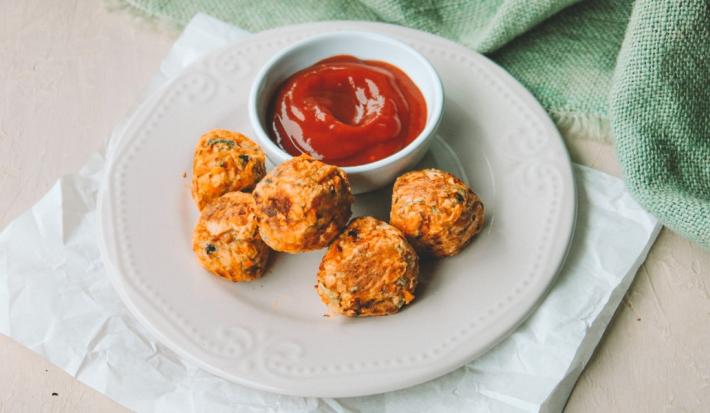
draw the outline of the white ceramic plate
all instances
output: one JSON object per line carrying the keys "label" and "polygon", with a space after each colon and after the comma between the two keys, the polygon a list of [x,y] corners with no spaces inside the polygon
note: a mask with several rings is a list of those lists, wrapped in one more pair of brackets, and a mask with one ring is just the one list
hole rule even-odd
{"label": "white ceramic plate", "polygon": [[[287,27],[257,34],[215,53],[193,65],[149,101],[134,115],[114,149],[100,201],[101,248],[114,285],[132,312],[167,346],[213,373],[254,388],[299,396],[346,397],[384,392],[417,384],[454,370],[488,350],[526,318],[548,289],[563,261],[573,230],[576,197],[570,162],[559,133],[534,98],[510,76],[489,60],[449,41],[421,32],[384,24],[332,22]],[[194,144],[202,133],[213,128],[229,128],[251,134],[246,105],[252,77],[267,58],[290,43],[329,30],[368,30],[388,34],[407,42],[430,59],[443,79],[447,105],[439,135],[424,163],[450,171],[467,179],[486,205],[488,225],[469,247],[456,257],[423,263],[416,301],[399,314],[386,317],[356,319],[328,316],[313,287],[322,251],[294,256],[277,254],[264,278],[252,283],[232,284],[202,271],[191,251],[191,230],[198,217],[190,196],[190,174]],[[372,214],[386,219],[389,203],[388,190],[356,197],[355,215]]]}

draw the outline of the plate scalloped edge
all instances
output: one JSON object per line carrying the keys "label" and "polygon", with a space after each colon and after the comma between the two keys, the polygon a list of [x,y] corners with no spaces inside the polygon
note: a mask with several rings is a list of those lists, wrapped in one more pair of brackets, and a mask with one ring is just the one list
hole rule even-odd
{"label": "plate scalloped edge", "polygon": [[[529,116],[543,123],[532,122],[538,129],[532,136],[538,140],[523,140],[509,134],[502,142],[510,147],[508,153],[519,165],[516,173],[521,192],[549,192],[552,202],[544,219],[546,225],[538,244],[539,251],[530,271],[521,281],[520,296],[540,270],[549,274],[538,292],[526,300],[524,315],[517,312],[505,322],[485,344],[443,363],[435,363],[467,342],[467,337],[478,332],[475,327],[485,325],[481,320],[507,310],[506,304],[517,299],[515,290],[466,326],[442,340],[440,345],[410,358],[370,361],[359,364],[345,361],[342,365],[303,366],[296,363],[302,350],[282,339],[263,333],[232,329],[216,346],[196,328],[188,329],[186,336],[197,338],[196,346],[217,354],[217,358],[251,359],[238,374],[217,367],[175,341],[171,334],[164,334],[164,324],[156,325],[153,317],[171,313],[168,303],[160,297],[157,291],[136,274],[130,250],[126,250],[126,225],[109,205],[126,205],[120,195],[126,191],[120,177],[124,177],[129,165],[123,162],[139,151],[141,140],[148,139],[150,129],[135,121],[162,113],[146,108],[132,120],[125,134],[133,139],[124,139],[120,142],[100,197],[102,238],[104,256],[114,270],[112,280],[131,310],[172,349],[196,361],[214,373],[253,387],[289,394],[319,396],[351,396],[369,394],[406,387],[441,375],[476,357],[502,339],[525,318],[544,294],[562,263],[572,234],[575,204],[574,185],[568,158],[566,160],[567,172],[545,162],[527,162],[548,147],[551,127],[557,137],[557,143],[564,147],[552,123],[532,97],[504,72],[479,55],[463,49],[489,79],[496,80],[501,96],[509,98],[513,107],[519,111],[530,111]],[[245,71],[228,51],[241,48],[245,54],[250,47],[230,46],[203,59],[159,93],[168,102],[175,102],[181,96],[168,91],[183,90],[192,102],[204,103],[206,97],[215,91],[195,77],[189,77],[190,70],[222,67],[231,73]],[[313,389],[308,386],[288,386],[316,376],[329,378],[360,377],[368,372],[391,376],[393,370],[404,372],[386,383],[376,379],[373,385],[342,391],[338,387]],[[552,244],[552,229],[556,215],[566,219],[567,239]],[[426,34],[387,25],[358,23],[367,28],[387,29],[403,36],[434,37]],[[426,44],[418,46],[421,52],[435,54],[438,48]],[[543,260],[551,255],[554,269],[551,275]],[[298,30],[298,26],[259,34],[255,38],[287,30]],[[178,325],[188,322],[179,316],[174,317]],[[283,43],[297,40],[296,36],[289,36]],[[265,369],[263,377],[254,370]],[[117,187],[119,200],[112,197]],[[463,64],[468,60],[453,56]],[[270,376],[285,378],[269,381]],[[564,198],[560,193],[571,189]],[[310,33],[318,30],[309,25]],[[251,39],[252,48],[259,44]],[[454,49],[463,47],[451,44]],[[108,238],[118,242],[108,243]],[[154,306],[150,311],[145,305]],[[550,184],[541,187],[540,182]]]}

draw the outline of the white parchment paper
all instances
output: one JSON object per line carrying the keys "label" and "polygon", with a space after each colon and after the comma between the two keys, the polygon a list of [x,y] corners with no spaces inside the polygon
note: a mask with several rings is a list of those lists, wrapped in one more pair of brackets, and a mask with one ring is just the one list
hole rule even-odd
{"label": "white parchment paper", "polygon": [[[574,385],[648,251],[661,226],[630,197],[621,180],[582,166],[574,166],[579,193],[577,226],[569,257],[556,283],[535,313],[513,334],[481,358],[441,378],[405,390],[361,398],[339,399],[296,398],[257,391],[229,382],[204,371],[162,346],[131,316],[109,284],[97,245],[96,198],[106,159],[100,153],[91,157],[79,173],[62,177],[35,206],[8,225],[0,234],[0,330],[43,356],[83,382],[133,410],[168,412],[190,411],[201,412],[452,412],[554,412],[561,411]],[[205,53],[248,34],[205,15],[197,15],[187,27],[164,62],[149,90],[153,90]]]}

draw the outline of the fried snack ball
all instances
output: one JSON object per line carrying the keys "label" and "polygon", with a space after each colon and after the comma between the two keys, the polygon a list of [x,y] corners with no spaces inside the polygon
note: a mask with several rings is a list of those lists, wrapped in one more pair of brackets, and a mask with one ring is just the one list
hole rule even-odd
{"label": "fried snack ball", "polygon": [[198,209],[201,210],[214,199],[228,192],[237,191],[247,191],[253,189],[256,184],[265,174],[265,156],[260,147],[250,139],[241,134],[227,130],[217,129],[205,133],[199,140],[195,149],[193,167],[192,194]]}
{"label": "fried snack ball", "polygon": [[259,236],[254,201],[251,194],[240,192],[229,192],[216,199],[204,208],[193,233],[193,250],[202,266],[209,271],[219,276],[235,282],[250,281],[260,278],[263,274],[271,251]]}
{"label": "fried snack ball", "polygon": [[303,252],[322,248],[328,245],[346,224],[351,215],[351,207],[353,199],[349,182],[344,172],[336,166],[329,165],[314,159],[307,155],[302,155],[288,160],[271,171],[256,187],[253,193],[256,202],[260,234],[265,243],[275,250],[290,253]]}
{"label": "fried snack ball", "polygon": [[396,313],[405,305],[413,301],[419,269],[418,255],[398,229],[373,217],[361,217],[353,220],[344,231],[330,246],[319,267],[316,287],[322,301],[331,308],[341,314],[351,317],[378,316]]}
{"label": "fried snack ball", "polygon": [[457,255],[469,243],[474,235],[479,232],[484,223],[484,206],[478,196],[463,182],[452,174],[436,169],[425,169],[407,173],[401,176],[395,181],[390,216],[390,223],[401,230],[419,253],[440,257]]}

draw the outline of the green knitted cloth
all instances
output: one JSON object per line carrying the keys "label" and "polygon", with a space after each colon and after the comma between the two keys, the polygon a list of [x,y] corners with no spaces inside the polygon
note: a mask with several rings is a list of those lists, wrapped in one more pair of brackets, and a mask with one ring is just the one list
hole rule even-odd
{"label": "green knitted cloth", "polygon": [[535,95],[566,135],[580,135],[600,139],[609,138],[609,124],[628,188],[643,205],[669,227],[706,247],[710,247],[710,6],[707,0],[430,0],[302,0],[298,1],[178,0],[123,0],[140,12],[183,25],[197,12],[204,12],[250,31],[258,31],[282,25],[321,20],[371,20],[398,24],[435,33],[486,54],[504,67]]}

